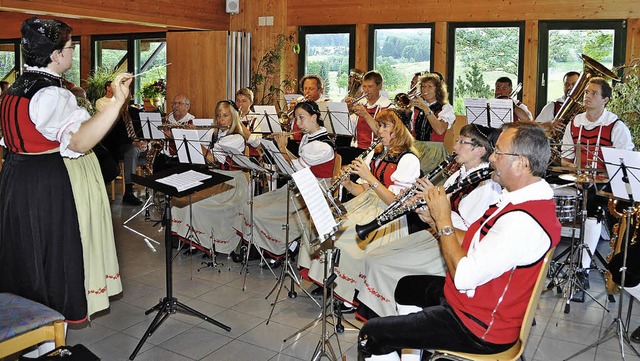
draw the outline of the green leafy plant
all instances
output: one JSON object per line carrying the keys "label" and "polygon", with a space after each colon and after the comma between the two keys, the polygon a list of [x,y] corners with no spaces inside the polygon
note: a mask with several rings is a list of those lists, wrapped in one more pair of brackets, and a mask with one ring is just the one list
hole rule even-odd
{"label": "green leafy plant", "polygon": [[294,33],[287,36],[279,33],[276,37],[274,46],[265,53],[260,59],[255,71],[252,75],[250,88],[254,91],[256,104],[267,105],[280,105],[279,101],[283,98],[280,96],[289,91],[292,91],[296,84],[296,80],[292,80],[286,77],[282,80],[278,81],[281,68],[281,61],[284,55],[285,47],[289,44],[294,52],[297,45],[294,41]]}
{"label": "green leafy plant", "polygon": [[87,98],[94,106],[97,99],[104,97],[106,92],[105,87],[106,82],[115,78],[117,71],[109,68],[98,67],[89,77],[86,81],[86,90]]}
{"label": "green leafy plant", "polygon": [[149,99],[164,98],[166,95],[166,86],[165,79],[157,79],[144,84],[138,92],[138,93],[143,99],[145,98]]}
{"label": "green leafy plant", "polygon": [[611,99],[607,105],[607,109],[620,117],[630,129],[636,150],[640,149],[640,58],[639,58],[620,68],[625,68],[625,74],[621,82],[614,85]]}

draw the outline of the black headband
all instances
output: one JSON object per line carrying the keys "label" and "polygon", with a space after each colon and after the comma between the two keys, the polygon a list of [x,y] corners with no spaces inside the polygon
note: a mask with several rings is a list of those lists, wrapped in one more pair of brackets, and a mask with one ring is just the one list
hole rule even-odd
{"label": "black headband", "polygon": [[222,100],[217,103],[216,108],[221,104],[223,103],[227,103],[228,104],[232,107],[238,112],[240,112],[239,108],[236,103],[232,100]]}

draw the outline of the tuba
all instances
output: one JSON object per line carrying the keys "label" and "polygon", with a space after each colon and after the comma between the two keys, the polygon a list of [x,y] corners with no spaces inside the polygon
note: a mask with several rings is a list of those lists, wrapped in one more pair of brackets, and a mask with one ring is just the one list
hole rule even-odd
{"label": "tuba", "polygon": [[348,94],[347,96],[351,98],[356,98],[360,92],[361,90],[363,79],[363,74],[359,72],[353,70],[348,74],[353,77],[352,80],[349,85]]}
{"label": "tuba", "polygon": [[[606,79],[612,79],[616,80],[620,78],[613,72],[595,60],[583,54],[579,54],[583,61],[583,70],[578,80],[554,118],[553,123],[566,125],[579,113],[583,111],[582,100],[586,87],[590,79],[594,77],[602,77]],[[558,162],[561,157],[559,148],[562,143],[563,133],[555,130],[555,126],[551,128],[549,136],[553,147],[558,147],[552,151],[551,163]]]}

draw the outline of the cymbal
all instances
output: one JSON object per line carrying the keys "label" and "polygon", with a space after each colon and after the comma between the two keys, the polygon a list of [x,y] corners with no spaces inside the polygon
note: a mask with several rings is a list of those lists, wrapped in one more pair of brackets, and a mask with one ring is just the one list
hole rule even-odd
{"label": "cymbal", "polygon": [[577,175],[575,181],[577,183],[607,183],[609,180],[609,178],[605,176],[601,175],[595,175],[595,178],[592,174],[586,174],[582,173],[584,174]]}
{"label": "cymbal", "polygon": [[591,172],[602,173],[606,172],[606,169],[594,168],[581,168],[570,166],[549,166],[549,171],[560,173],[567,172],[575,173],[580,172],[587,172],[587,173]]}

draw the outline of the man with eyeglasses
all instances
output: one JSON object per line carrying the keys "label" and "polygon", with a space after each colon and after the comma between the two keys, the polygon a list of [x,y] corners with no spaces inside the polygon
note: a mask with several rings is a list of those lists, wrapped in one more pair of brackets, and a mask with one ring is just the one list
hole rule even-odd
{"label": "man with eyeglasses", "polygon": [[[173,99],[171,103],[172,110],[166,117],[166,124],[173,126],[182,125],[193,124],[193,120],[195,116],[189,113],[190,107],[190,101],[189,97],[183,94],[178,94]],[[165,149],[156,158],[153,168],[154,173],[168,168],[169,167],[168,163],[177,162],[177,149],[170,129],[164,129],[164,133],[166,140]]]}
{"label": "man with eyeglasses", "polygon": [[[612,94],[612,88],[603,78],[595,77],[590,79],[583,95],[583,105],[586,112],[578,114],[566,127],[563,138],[562,153],[562,165],[567,166],[585,168],[589,171],[604,171],[605,167],[602,156],[601,147],[612,147],[618,149],[633,150],[634,146],[629,129],[617,115],[606,110],[605,106],[609,101]],[[602,229],[602,222],[607,203],[607,198],[597,196],[595,187],[589,187],[587,191],[587,217],[584,227],[583,242],[588,246],[589,252],[582,250],[582,269],[578,274],[578,279],[581,284],[582,288],[575,291],[572,300],[576,302],[584,302],[584,289],[589,289],[589,276],[588,271],[591,266],[591,255],[595,254]],[[575,148],[580,143],[580,151],[577,158]]]}
{"label": "man with eyeglasses", "polygon": [[[431,229],[423,229],[397,240],[388,245],[377,248],[365,256],[365,269],[357,285],[359,305],[356,316],[362,319],[402,314],[402,310],[396,309],[396,305],[393,301],[395,289],[398,281],[404,276],[418,274],[444,276],[446,269],[437,241],[433,235],[435,226],[426,209],[415,210],[425,224],[429,225]],[[489,167],[488,159],[493,150],[499,130],[469,123],[461,129],[459,138],[455,141],[454,150],[457,155],[455,161],[462,166],[448,178],[443,185],[445,189],[466,179],[471,173]],[[464,187],[450,196],[451,216],[454,228],[465,230],[483,214],[489,207],[497,202],[502,189],[499,184],[490,179]],[[419,179],[419,188],[423,191],[432,187],[431,183]]]}
{"label": "man with eyeglasses", "polygon": [[490,207],[466,232],[455,228],[451,215],[451,202],[442,187],[432,187],[427,191],[426,200],[429,212],[437,230],[441,252],[447,266],[447,274],[443,282],[442,277],[427,276],[407,277],[400,280],[395,292],[397,304],[420,306],[417,312],[406,315],[375,318],[367,322],[360,331],[358,342],[358,355],[368,361],[375,354],[377,360],[399,360],[398,352],[403,348],[422,349],[442,349],[454,351],[486,354],[502,352],[512,347],[517,341],[529,300],[544,263],[545,254],[559,242],[561,226],[556,217],[552,189],[544,179],[550,154],[549,140],[541,126],[531,122],[506,123],[489,160],[494,171],[492,179],[505,188],[496,206]]}

